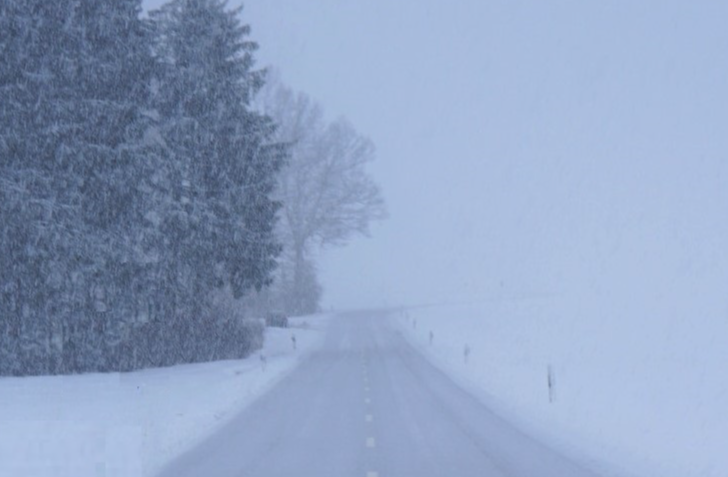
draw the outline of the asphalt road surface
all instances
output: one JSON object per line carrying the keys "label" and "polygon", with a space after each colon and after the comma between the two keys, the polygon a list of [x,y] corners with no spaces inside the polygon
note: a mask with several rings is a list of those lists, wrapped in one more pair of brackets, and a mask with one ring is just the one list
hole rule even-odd
{"label": "asphalt road surface", "polygon": [[323,347],[308,358],[292,373],[207,440],[169,465],[160,475],[166,477],[594,477],[596,476],[527,436],[494,414],[427,361],[402,338],[383,313],[361,312],[338,316],[331,324]]}

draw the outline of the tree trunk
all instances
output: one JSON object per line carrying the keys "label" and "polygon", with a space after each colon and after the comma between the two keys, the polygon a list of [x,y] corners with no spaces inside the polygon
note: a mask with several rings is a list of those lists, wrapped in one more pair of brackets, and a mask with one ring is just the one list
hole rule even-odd
{"label": "tree trunk", "polygon": [[294,246],[294,261],[292,291],[292,306],[289,312],[295,315],[301,314],[303,304],[305,288],[305,275],[304,271],[305,261],[305,255],[303,243],[296,243]]}

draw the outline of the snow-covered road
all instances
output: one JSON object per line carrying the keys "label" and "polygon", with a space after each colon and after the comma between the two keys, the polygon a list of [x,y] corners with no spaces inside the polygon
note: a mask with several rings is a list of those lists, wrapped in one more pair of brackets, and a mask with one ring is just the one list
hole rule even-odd
{"label": "snow-covered road", "polygon": [[299,475],[323,477],[451,476],[464,477],[591,477],[595,475],[527,436],[496,415],[434,367],[406,342],[384,313],[360,312],[338,316],[331,324],[324,345],[301,364],[299,368],[208,439],[172,463],[160,475],[164,477],[206,476],[217,477],[287,477]]}

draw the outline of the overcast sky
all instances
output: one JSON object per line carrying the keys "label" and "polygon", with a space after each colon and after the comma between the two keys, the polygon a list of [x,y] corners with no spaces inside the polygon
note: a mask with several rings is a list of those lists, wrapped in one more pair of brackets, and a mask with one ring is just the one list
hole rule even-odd
{"label": "overcast sky", "polygon": [[[728,28],[728,2],[645,1],[437,0],[247,0],[243,16],[260,45],[258,65],[275,65],[286,83],[319,99],[330,117],[343,115],[377,144],[378,158],[371,171],[383,188],[391,218],[372,228],[373,237],[325,254],[322,267],[326,305],[341,307],[486,299],[498,295],[597,293],[622,298],[647,291],[658,298],[677,290],[694,293],[710,282],[715,299],[726,294],[716,282],[728,283]],[[146,7],[162,4],[157,0],[145,2]]]}

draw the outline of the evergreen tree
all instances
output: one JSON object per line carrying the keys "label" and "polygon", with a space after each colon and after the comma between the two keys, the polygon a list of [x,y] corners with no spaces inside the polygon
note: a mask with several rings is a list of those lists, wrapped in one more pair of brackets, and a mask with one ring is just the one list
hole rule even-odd
{"label": "evergreen tree", "polygon": [[237,296],[267,283],[280,248],[272,236],[277,205],[270,197],[285,150],[270,141],[274,128],[269,119],[248,110],[250,100],[263,76],[252,69],[255,44],[245,40],[250,30],[220,1],[174,1],[153,15],[152,21],[140,20],[140,0],[10,0],[0,3],[0,240],[0,375],[116,370],[210,359],[242,357],[258,344],[260,330],[240,322],[235,312],[212,301],[214,288],[230,290]]}
{"label": "evergreen tree", "polygon": [[[239,21],[240,9],[227,11],[225,2],[213,0],[175,0],[150,14],[155,34],[154,50],[162,65],[155,102],[160,115],[162,135],[175,159],[175,176],[181,185],[179,196],[182,205],[165,223],[171,244],[165,263],[170,282],[178,281],[186,293],[175,300],[174,320],[192,336],[216,329],[218,317],[211,316],[211,291],[216,288],[228,289],[238,298],[252,288],[259,288],[268,283],[280,249],[273,232],[278,204],[270,198],[285,151],[281,145],[271,144],[274,127],[270,120],[250,110],[250,100],[263,81],[262,73],[253,69],[253,53],[258,46],[247,39],[251,28]],[[207,322],[192,322],[193,318]]]}
{"label": "evergreen tree", "polygon": [[0,11],[0,48],[4,60],[0,65],[0,87],[3,97],[0,112],[0,197],[3,201],[0,252],[4,272],[1,285],[0,314],[6,337],[16,335],[14,356],[8,357],[5,372],[50,372],[84,368],[106,369],[113,346],[119,345],[133,299],[127,284],[136,267],[135,244],[144,203],[143,186],[148,158],[143,138],[149,123],[144,114],[152,57],[147,46],[149,37],[140,17],[140,0],[25,0],[4,2]]}

